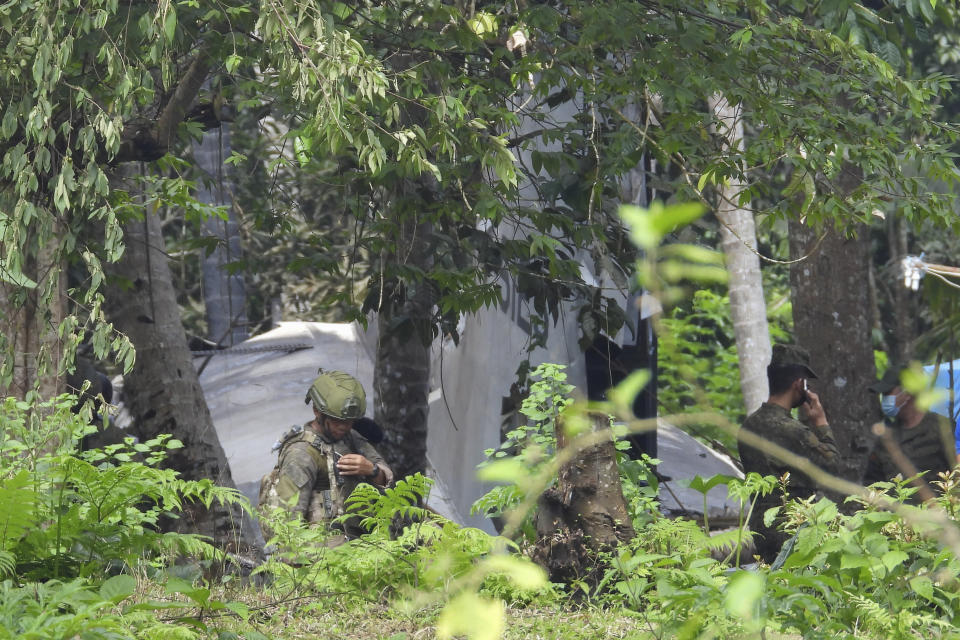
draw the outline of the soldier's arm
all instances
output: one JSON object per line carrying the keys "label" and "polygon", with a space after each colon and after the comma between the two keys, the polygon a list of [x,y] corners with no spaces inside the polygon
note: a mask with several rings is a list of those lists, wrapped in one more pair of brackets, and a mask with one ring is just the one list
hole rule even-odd
{"label": "soldier's arm", "polygon": [[820,466],[826,470],[836,470],[839,466],[840,456],[831,427],[827,424],[820,427],[812,427],[813,431],[818,441],[818,445],[814,448],[821,459]]}
{"label": "soldier's arm", "polygon": [[389,486],[394,481],[394,474],[386,462],[373,445],[364,438],[361,437],[356,439],[357,448],[359,453],[376,465],[380,472],[376,478],[371,478],[369,481],[373,484],[381,486]]}
{"label": "soldier's arm", "polygon": [[831,472],[837,470],[839,461],[839,452],[836,446],[835,439],[826,417],[825,410],[820,402],[819,395],[811,390],[807,390],[807,400],[801,406],[801,413],[805,415],[808,426],[809,434],[802,434],[804,449],[799,450],[816,465]]}
{"label": "soldier's arm", "polygon": [[832,431],[828,425],[817,427],[812,427],[791,418],[785,419],[772,430],[771,439],[796,454],[804,457],[817,466],[824,470],[832,473],[836,471],[839,459],[839,454]]}
{"label": "soldier's arm", "polygon": [[289,450],[285,452],[278,473],[277,492],[280,499],[285,504],[295,495],[299,495],[293,508],[293,512],[305,519],[309,508],[313,490],[318,472],[318,467],[308,449],[310,445],[300,442],[290,444]]}

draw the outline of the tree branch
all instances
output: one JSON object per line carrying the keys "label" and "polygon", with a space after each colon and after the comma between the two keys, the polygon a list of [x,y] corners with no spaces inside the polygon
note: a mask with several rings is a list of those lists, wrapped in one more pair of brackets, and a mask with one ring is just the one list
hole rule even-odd
{"label": "tree branch", "polygon": [[136,161],[154,161],[166,154],[176,141],[178,128],[200,91],[211,69],[211,63],[207,47],[202,44],[156,121],[136,123],[125,127],[124,138],[113,163]]}

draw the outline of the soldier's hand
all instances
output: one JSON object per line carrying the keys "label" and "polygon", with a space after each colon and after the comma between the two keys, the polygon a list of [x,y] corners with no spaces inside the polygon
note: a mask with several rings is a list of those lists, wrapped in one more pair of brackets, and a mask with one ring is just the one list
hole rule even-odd
{"label": "soldier's hand", "polygon": [[361,454],[347,454],[340,457],[337,463],[337,468],[341,475],[346,476],[369,476],[373,471],[375,464]]}
{"label": "soldier's hand", "polygon": [[827,426],[828,422],[825,415],[825,412],[820,402],[818,394],[808,389],[806,393],[808,397],[802,406],[811,425],[817,427]]}

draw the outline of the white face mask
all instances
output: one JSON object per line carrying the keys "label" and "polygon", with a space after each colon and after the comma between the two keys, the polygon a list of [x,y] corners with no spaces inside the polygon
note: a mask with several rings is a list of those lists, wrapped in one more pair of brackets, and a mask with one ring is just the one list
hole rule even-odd
{"label": "white face mask", "polygon": [[891,418],[897,416],[900,408],[897,404],[897,395],[884,395],[881,400],[881,408],[884,415]]}

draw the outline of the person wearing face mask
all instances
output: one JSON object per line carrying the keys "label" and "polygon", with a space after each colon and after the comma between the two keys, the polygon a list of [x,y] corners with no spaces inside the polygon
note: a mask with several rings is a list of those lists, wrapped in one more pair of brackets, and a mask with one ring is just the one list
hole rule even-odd
{"label": "person wearing face mask", "polygon": [[[951,470],[956,463],[956,452],[950,423],[948,419],[935,413],[921,410],[916,404],[914,396],[902,388],[900,379],[903,368],[892,365],[882,378],[867,389],[871,392],[879,395],[885,419],[884,423],[875,425],[874,430],[879,435],[870,453],[863,480],[864,484],[889,480],[898,474],[908,478],[925,471],[924,480],[928,483],[935,479],[939,473]],[[929,488],[921,490],[920,497],[929,497]]]}
{"label": "person wearing face mask", "polygon": [[[769,399],[743,422],[740,433],[747,431],[807,459],[820,468],[831,473],[836,471],[839,455],[834,438],[818,395],[809,388],[808,380],[815,380],[817,376],[810,367],[808,351],[796,345],[780,344],[773,347],[771,361],[767,368],[769,387]],[[746,442],[738,434],[740,459],[745,473],[753,472],[780,477],[789,472],[787,491],[789,498],[807,498],[818,493],[819,489],[813,480],[795,468],[762,449]],[[754,542],[758,555],[766,562],[772,562],[789,536],[776,526],[776,519],[771,526],[764,525],[764,515],[767,510],[781,505],[783,497],[775,493],[759,497],[750,514],[749,525],[754,534]],[[791,412],[798,408],[803,420],[796,419]]]}

